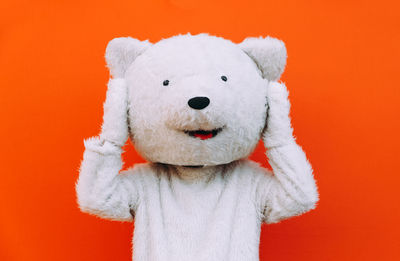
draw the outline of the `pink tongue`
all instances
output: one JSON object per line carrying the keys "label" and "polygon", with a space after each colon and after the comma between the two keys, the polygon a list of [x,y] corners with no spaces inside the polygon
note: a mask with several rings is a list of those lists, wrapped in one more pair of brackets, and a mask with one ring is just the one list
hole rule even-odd
{"label": "pink tongue", "polygon": [[213,137],[212,133],[204,134],[194,133],[194,136],[203,140],[205,140]]}

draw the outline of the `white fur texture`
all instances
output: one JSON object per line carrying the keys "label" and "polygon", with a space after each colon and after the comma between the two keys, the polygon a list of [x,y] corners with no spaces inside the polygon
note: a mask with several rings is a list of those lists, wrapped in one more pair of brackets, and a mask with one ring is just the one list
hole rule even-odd
{"label": "white fur texture", "polygon": [[105,56],[107,64],[111,74],[115,78],[123,78],[128,67],[134,60],[137,56],[144,52],[151,44],[147,41],[140,41],[136,39],[129,37],[119,37],[121,38],[116,38],[110,41],[107,47]]}
{"label": "white fur texture", "polygon": [[[199,260],[259,261],[258,252],[261,222],[273,223],[305,212],[315,207],[318,195],[311,167],[304,153],[293,138],[289,115],[290,105],[286,88],[283,84],[265,79],[253,60],[240,47],[227,40],[202,34],[195,36],[188,35],[169,38],[149,47],[132,61],[122,78],[111,80],[104,108],[104,121],[101,136],[85,140],[85,151],[76,188],[79,206],[83,211],[114,220],[135,221],[133,257],[138,261],[161,260]],[[153,163],[140,164],[122,173],[121,148],[128,135],[128,118],[136,148]],[[267,154],[273,173],[246,159],[261,137],[268,148]],[[203,140],[189,136],[181,130],[213,129],[220,127],[224,129],[214,138]],[[187,105],[188,98],[207,95],[212,102],[204,110],[194,110]],[[204,165],[198,168],[189,168],[182,165]],[[227,82],[221,81],[221,75],[227,76]],[[171,82],[167,87],[162,84],[167,79]]]}
{"label": "white fur texture", "polygon": [[282,41],[275,38],[270,37],[262,38],[255,38],[251,37],[244,40],[240,45],[240,46],[248,55],[254,59],[261,70],[263,74],[263,77],[271,81],[277,81],[280,77],[284,70],[286,63],[287,58],[287,54],[285,45]]}
{"label": "white fur texture", "polygon": [[[108,84],[108,88],[106,96],[106,100],[104,104],[104,110],[102,130],[100,136],[102,140],[106,140],[115,144],[119,146],[123,146],[128,138],[128,113],[127,109],[128,105],[127,94],[127,88],[126,83],[124,79],[116,78],[118,79],[110,79]],[[118,106],[114,105],[118,104]]]}
{"label": "white fur texture", "polygon": [[[252,152],[259,140],[265,124],[266,110],[266,94],[268,81],[262,78],[253,60],[237,45],[224,39],[201,34],[194,36],[187,35],[174,37],[163,40],[155,44],[136,59],[127,70],[126,80],[129,88],[130,114],[130,119],[135,147],[148,161],[178,165],[210,165],[225,164],[245,157]],[[223,129],[214,139],[202,140],[189,137],[184,131],[191,130],[211,130],[221,128]],[[199,96],[204,96],[210,99],[210,105],[202,110],[194,110],[188,106],[188,99]],[[169,80],[169,86],[163,86],[163,80]],[[224,82],[220,76],[226,76],[228,80]]]}

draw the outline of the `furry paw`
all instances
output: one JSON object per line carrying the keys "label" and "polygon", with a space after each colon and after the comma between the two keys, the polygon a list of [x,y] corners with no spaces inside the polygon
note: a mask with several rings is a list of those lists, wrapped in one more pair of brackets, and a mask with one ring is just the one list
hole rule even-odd
{"label": "furry paw", "polygon": [[108,88],[106,98],[104,105],[104,110],[102,130],[100,135],[100,139],[108,141],[119,146],[123,146],[128,138],[128,109],[127,92],[127,88],[126,83],[124,79],[112,79],[109,81]]}
{"label": "furry paw", "polygon": [[293,132],[289,115],[290,109],[290,103],[288,99],[288,92],[286,87],[284,84],[276,82],[270,82],[268,86],[267,98],[268,106],[267,126],[266,130],[264,134],[264,142],[267,147],[273,147],[283,145],[287,143],[292,140],[293,136],[292,135]]}

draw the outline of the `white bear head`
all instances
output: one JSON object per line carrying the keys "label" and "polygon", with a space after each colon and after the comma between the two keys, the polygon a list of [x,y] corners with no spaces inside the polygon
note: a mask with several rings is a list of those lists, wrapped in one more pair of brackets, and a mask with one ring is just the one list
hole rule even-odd
{"label": "white bear head", "polygon": [[116,38],[109,42],[106,52],[106,61],[114,78],[125,78],[128,86],[129,104],[129,121],[132,140],[138,152],[148,160],[154,162],[184,166],[200,166],[225,164],[246,157],[252,152],[259,141],[265,126],[267,114],[267,87],[269,82],[278,80],[285,67],[286,59],[286,50],[282,41],[272,38],[249,38],[239,44],[235,44],[228,40],[204,34],[194,35],[187,34],[162,40],[155,44],[130,38]]}

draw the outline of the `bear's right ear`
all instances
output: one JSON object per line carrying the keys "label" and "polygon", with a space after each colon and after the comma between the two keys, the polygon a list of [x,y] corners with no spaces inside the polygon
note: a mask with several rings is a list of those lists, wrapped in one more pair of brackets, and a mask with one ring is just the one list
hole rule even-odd
{"label": "bear's right ear", "polygon": [[106,62],[111,74],[115,78],[123,78],[127,69],[137,57],[145,51],[152,44],[146,40],[147,41],[142,41],[129,37],[119,37],[121,38],[116,38],[110,41],[107,46],[105,56]]}

